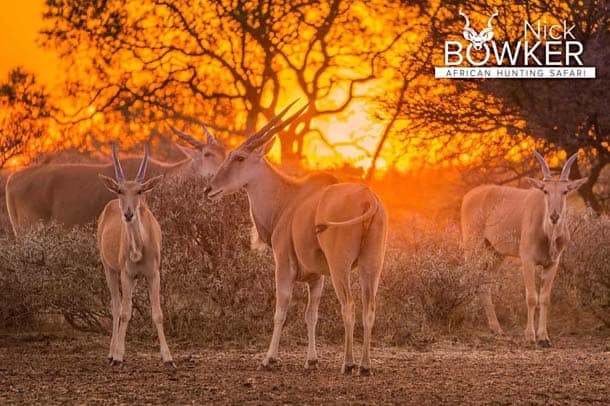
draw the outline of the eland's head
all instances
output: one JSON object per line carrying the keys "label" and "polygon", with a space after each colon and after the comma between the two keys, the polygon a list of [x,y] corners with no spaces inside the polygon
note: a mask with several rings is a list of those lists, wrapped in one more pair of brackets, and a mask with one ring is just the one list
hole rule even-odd
{"label": "eland's head", "polygon": [[216,171],[226,156],[226,150],[223,144],[215,137],[211,133],[206,126],[202,124],[202,130],[205,136],[206,142],[202,142],[191,135],[178,129],[173,126],[169,126],[177,136],[195,148],[193,149],[182,147],[178,145],[178,147],[184,154],[192,159],[192,168],[195,173],[201,176],[209,176],[214,175]]}
{"label": "eland's head", "polygon": [[274,137],[277,133],[298,118],[308,107],[308,104],[283,121],[282,118],[286,113],[296,102],[296,100],[269,121],[265,126],[251,136],[239,146],[229,153],[218,169],[209,186],[206,190],[208,197],[213,198],[218,198],[236,192],[255,180],[263,163],[262,161],[273,145]]}
{"label": "eland's head", "polygon": [[127,223],[138,220],[139,209],[144,199],[144,195],[155,187],[163,177],[162,175],[152,178],[144,182],[148,161],[148,147],[145,148],[145,152],[136,176],[133,181],[126,180],[117,153],[114,143],[112,146],[112,153],[115,172],[115,179],[99,174],[100,179],[106,188],[117,195],[122,214],[121,219]]}
{"label": "eland's head", "polygon": [[472,45],[475,50],[481,50],[486,42],[491,41],[494,35],[492,24],[493,19],[498,16],[497,8],[488,20],[487,27],[479,32],[470,27],[469,17],[460,9],[458,14],[465,19],[465,25],[463,29],[463,35],[466,40],[470,41]]}
{"label": "eland's head", "polygon": [[578,152],[575,153],[565,162],[559,179],[554,179],[552,175],[549,167],[541,154],[534,150],[534,154],[541,167],[543,174],[543,180],[527,178],[531,185],[544,193],[544,198],[547,216],[547,220],[552,224],[557,224],[562,221],[565,215],[566,199],[568,194],[577,190],[587,181],[587,177],[575,180],[569,180],[569,176],[572,165],[577,160]]}

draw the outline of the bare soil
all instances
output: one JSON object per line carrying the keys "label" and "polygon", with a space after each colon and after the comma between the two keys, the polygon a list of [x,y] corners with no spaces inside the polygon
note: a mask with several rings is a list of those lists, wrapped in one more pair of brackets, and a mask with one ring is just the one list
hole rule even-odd
{"label": "bare soil", "polygon": [[178,366],[174,371],[162,367],[155,341],[128,341],[126,362],[120,368],[107,365],[105,358],[109,338],[97,335],[58,336],[38,334],[10,334],[0,336],[0,404],[205,404],[260,404],[267,403],[300,404],[604,404],[610,403],[610,356],[607,337],[559,337],[551,350],[524,345],[520,340],[481,340],[467,345],[452,343],[434,344],[424,351],[417,351],[410,348],[373,348],[373,377],[347,376],[340,375],[341,346],[320,344],[320,362],[317,370],[310,371],[303,369],[305,346],[284,344],[281,365],[272,371],[257,370],[264,350],[262,345],[253,347],[215,348],[194,343],[169,342]]}

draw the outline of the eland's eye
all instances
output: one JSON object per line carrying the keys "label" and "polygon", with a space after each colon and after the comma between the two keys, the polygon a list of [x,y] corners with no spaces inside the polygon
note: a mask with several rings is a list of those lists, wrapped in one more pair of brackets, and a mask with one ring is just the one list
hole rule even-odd
{"label": "eland's eye", "polygon": [[202,155],[207,158],[208,158],[212,156],[213,155],[209,152],[207,152]]}
{"label": "eland's eye", "polygon": [[548,191],[544,190],[543,189],[543,193],[546,195],[550,194],[549,193]]}
{"label": "eland's eye", "polygon": [[239,162],[243,162],[245,159],[245,157],[239,155],[235,157],[235,160]]}
{"label": "eland's eye", "polygon": [[122,190],[119,189],[115,192],[120,195],[123,194]]}
{"label": "eland's eye", "polygon": [[142,190],[138,190],[136,193],[137,195],[141,195],[142,194]]}

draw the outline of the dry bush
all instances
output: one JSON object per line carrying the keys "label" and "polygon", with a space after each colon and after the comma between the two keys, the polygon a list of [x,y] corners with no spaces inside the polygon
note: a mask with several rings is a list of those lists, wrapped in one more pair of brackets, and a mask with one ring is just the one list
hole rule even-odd
{"label": "dry bush", "polygon": [[588,310],[599,320],[610,328],[610,218],[606,216],[599,216],[591,211],[585,211],[580,213],[576,213],[570,218],[572,239],[562,261],[567,275],[567,280],[572,286],[582,308]]}
{"label": "dry bush", "polygon": [[478,256],[475,263],[465,264],[456,227],[447,226],[441,227],[424,220],[414,217],[393,228],[390,234],[390,244],[386,257],[386,263],[379,293],[379,320],[375,329],[390,342],[396,344],[407,342],[415,344],[430,341],[434,335],[455,333],[471,322],[478,308],[476,294],[481,284],[486,260],[485,255]]}
{"label": "dry bush", "polygon": [[269,253],[263,254],[250,250],[250,232],[251,226],[246,195],[242,194],[227,197],[218,202],[209,202],[204,196],[205,181],[197,178],[181,182],[167,182],[151,196],[151,208],[160,222],[163,231],[162,274],[165,319],[170,332],[177,335],[196,336],[206,340],[241,340],[253,337],[265,330],[261,325],[267,322],[274,309],[274,286],[272,257]]}
{"label": "dry bush", "polygon": [[[195,179],[183,182],[169,181],[150,195],[149,204],[161,224],[163,232],[162,257],[162,298],[166,329],[169,335],[202,342],[267,342],[272,330],[275,301],[273,259],[270,250],[260,253],[250,249],[250,223],[247,198],[243,193],[227,197],[216,203],[204,199],[205,181]],[[517,263],[510,261],[493,276],[486,268],[490,258],[482,254],[465,264],[457,226],[453,222],[442,225],[414,216],[406,219],[392,218],[386,262],[380,284],[374,337],[376,341],[394,345],[421,345],[441,337],[465,336],[474,330],[486,331],[487,325],[475,294],[483,281],[494,281],[494,296],[499,318],[505,328],[523,327],[525,320],[523,285]],[[0,326],[30,326],[44,315],[61,314],[78,329],[109,331],[109,297],[96,246],[93,227],[80,228],[67,232],[56,226],[40,226],[18,242],[8,235],[0,238]],[[554,288],[550,330],[567,332],[582,331],[582,318],[592,312],[606,323],[610,296],[608,261],[609,219],[586,214],[573,220],[573,240],[565,256]],[[343,325],[339,305],[328,277],[320,308],[319,336],[322,341],[343,342]],[[306,328],[303,315],[307,300],[305,284],[297,284],[283,335],[285,341],[306,342]],[[134,299],[134,316],[130,325],[130,334],[153,335],[145,281],[140,281]],[[357,271],[351,274],[358,321],[360,313],[360,296]],[[357,341],[361,338],[362,329],[359,321],[355,333]]]}
{"label": "dry bush", "polygon": [[106,286],[100,271],[99,257],[95,247],[93,231],[91,227],[76,228],[67,232],[57,225],[51,224],[34,228],[20,240],[16,240],[10,235],[0,236],[0,293],[2,306],[0,310],[0,325],[5,326],[23,325],[53,315],[63,315],[68,323],[74,327],[83,330],[101,330],[104,326],[100,323],[108,313],[104,304]]}

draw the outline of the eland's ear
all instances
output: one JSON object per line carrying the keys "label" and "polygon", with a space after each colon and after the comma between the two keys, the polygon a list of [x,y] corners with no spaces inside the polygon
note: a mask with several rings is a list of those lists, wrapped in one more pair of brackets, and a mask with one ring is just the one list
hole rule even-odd
{"label": "eland's ear", "polygon": [[159,184],[162,179],[163,179],[163,175],[160,175],[150,179],[142,184],[140,188],[140,192],[145,193],[146,193],[150,191]]}
{"label": "eland's ear", "polygon": [[588,178],[580,178],[582,179],[573,180],[568,182],[568,189],[570,192],[578,190],[580,187],[588,181]]}
{"label": "eland's ear", "polygon": [[120,193],[119,192],[119,187],[117,182],[113,179],[102,174],[98,174],[100,180],[108,190],[116,194]]}
{"label": "eland's ear", "polygon": [[252,152],[261,158],[265,156],[272,149],[275,139],[275,137],[273,137]]}
{"label": "eland's ear", "polygon": [[526,179],[530,184],[533,187],[541,190],[544,189],[544,182],[540,180],[534,178],[528,177],[526,177]]}

